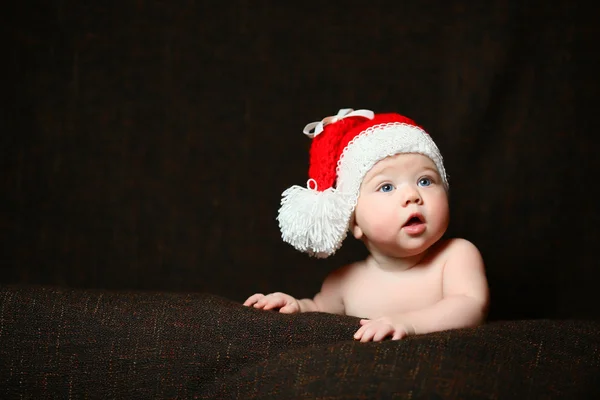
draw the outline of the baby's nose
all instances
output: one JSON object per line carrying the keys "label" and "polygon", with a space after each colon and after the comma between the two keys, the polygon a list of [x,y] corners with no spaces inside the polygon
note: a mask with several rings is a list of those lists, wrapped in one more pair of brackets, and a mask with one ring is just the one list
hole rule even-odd
{"label": "baby's nose", "polygon": [[412,204],[420,204],[422,203],[422,199],[419,192],[416,188],[410,187],[409,187],[405,189],[403,202],[404,206],[406,206]]}

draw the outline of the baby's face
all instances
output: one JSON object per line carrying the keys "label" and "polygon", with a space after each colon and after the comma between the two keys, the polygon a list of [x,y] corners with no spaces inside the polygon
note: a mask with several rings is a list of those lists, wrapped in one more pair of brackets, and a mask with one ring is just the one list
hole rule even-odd
{"label": "baby's face", "polygon": [[418,154],[400,154],[382,159],[368,172],[363,180],[355,212],[353,231],[355,237],[365,240],[371,251],[379,251],[389,256],[404,257],[418,254],[424,251],[441,238],[447,228],[449,220],[449,211],[447,194],[442,180],[434,164],[428,157]]}

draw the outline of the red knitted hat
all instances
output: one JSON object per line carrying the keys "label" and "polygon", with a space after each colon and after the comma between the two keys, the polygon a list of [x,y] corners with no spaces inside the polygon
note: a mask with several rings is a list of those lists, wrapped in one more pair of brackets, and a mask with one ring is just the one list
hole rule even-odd
{"label": "red knitted hat", "polygon": [[435,164],[447,189],[448,185],[442,157],[437,147],[429,135],[411,119],[395,113],[375,114],[369,110],[341,109],[336,116],[326,117],[321,121],[308,124],[303,131],[311,138],[309,177],[307,188],[292,186],[283,193],[278,218],[283,240],[289,243],[299,250],[318,257],[329,257],[340,247],[347,234],[349,223],[357,201],[362,180],[368,171],[379,161],[389,156],[401,153],[418,153],[429,157]]}

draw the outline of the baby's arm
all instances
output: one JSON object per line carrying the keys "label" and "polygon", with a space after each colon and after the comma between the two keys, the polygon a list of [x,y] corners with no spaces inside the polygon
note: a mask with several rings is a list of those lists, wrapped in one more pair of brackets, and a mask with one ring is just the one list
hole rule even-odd
{"label": "baby's arm", "polygon": [[389,335],[394,339],[399,339],[410,334],[421,334],[452,329],[476,326],[482,323],[486,316],[489,303],[489,291],[485,274],[483,261],[477,248],[471,243],[462,239],[454,239],[445,264],[443,274],[443,299],[435,304],[426,308],[397,315],[393,315],[374,320],[361,320],[362,327],[355,333],[355,339],[363,341],[380,340]]}
{"label": "baby's arm", "polygon": [[344,308],[342,298],[343,272],[343,268],[328,275],[322,285],[321,290],[313,299],[297,299],[285,293],[277,292],[266,295],[259,293],[250,296],[243,305],[266,310],[278,309],[282,313],[311,312],[325,312],[339,314],[344,314]]}

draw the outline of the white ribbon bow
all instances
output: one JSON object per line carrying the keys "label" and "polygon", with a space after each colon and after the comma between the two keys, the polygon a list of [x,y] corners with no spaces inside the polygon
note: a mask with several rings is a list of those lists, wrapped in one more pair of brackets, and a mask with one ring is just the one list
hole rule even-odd
{"label": "white ribbon bow", "polygon": [[328,124],[334,123],[342,119],[349,117],[361,116],[369,119],[373,119],[374,115],[374,111],[363,109],[354,111],[354,110],[350,108],[340,109],[337,114],[338,115],[325,117],[323,120],[307,124],[303,130],[303,133],[312,138],[316,137],[318,135],[323,131],[324,127]]}

